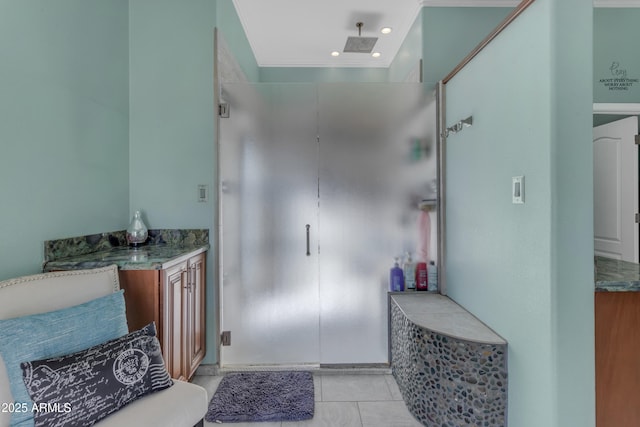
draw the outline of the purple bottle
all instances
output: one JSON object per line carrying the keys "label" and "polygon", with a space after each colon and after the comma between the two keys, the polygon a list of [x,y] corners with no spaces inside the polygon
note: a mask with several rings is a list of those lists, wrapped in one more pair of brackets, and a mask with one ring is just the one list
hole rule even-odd
{"label": "purple bottle", "polygon": [[399,260],[396,256],[395,260],[394,267],[390,269],[390,291],[395,292],[400,292],[404,291],[404,275],[402,270],[399,265]]}

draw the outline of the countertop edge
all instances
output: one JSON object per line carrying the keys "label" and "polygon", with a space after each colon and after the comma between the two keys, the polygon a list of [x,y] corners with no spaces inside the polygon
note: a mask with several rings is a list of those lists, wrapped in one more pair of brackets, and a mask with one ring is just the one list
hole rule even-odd
{"label": "countertop edge", "polygon": [[603,281],[595,283],[595,292],[610,292],[619,293],[640,292],[640,281]]}
{"label": "countertop edge", "polygon": [[[389,293],[389,297],[402,312],[409,321],[420,327],[450,338],[461,341],[483,345],[496,345],[505,346],[509,343],[502,337],[487,325],[463,307],[448,297],[447,296],[435,293],[399,293]],[[470,316],[477,322],[479,326],[495,336],[497,340],[489,340],[479,339],[471,337],[458,335],[448,331],[428,325],[418,321],[409,313],[403,308],[401,303],[395,297],[405,295],[409,297],[418,296],[441,296],[457,306],[460,309],[451,313],[458,313]]]}
{"label": "countertop edge", "polygon": [[634,262],[611,258],[600,255],[594,255],[594,262],[595,266],[594,270],[595,282],[594,290],[596,293],[605,292],[613,292],[617,293],[632,292],[640,292],[640,264]]}
{"label": "countertop edge", "polygon": [[161,268],[158,269],[163,270],[169,268],[172,266],[182,262],[196,255],[206,252],[210,247],[210,245],[206,245],[201,247],[174,258],[160,264]]}
{"label": "countertop edge", "polygon": [[[43,272],[57,271],[62,270],[77,270],[99,268],[115,264],[119,270],[127,271],[130,270],[162,270],[185,260],[191,257],[207,251],[211,248],[209,243],[190,247],[175,247],[176,250],[184,249],[178,255],[159,260],[132,262],[130,258],[121,260],[113,259],[78,260],[73,257],[45,262],[43,266]],[[96,257],[101,253],[110,251],[106,251],[96,252]],[[158,245],[165,248],[172,246]]]}

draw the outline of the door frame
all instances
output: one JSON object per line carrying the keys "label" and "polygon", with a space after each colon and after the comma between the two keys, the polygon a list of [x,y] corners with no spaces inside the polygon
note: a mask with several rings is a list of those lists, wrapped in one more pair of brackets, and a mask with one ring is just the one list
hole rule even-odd
{"label": "door frame", "polygon": [[640,103],[593,103],[593,114],[625,115],[640,115]]}
{"label": "door frame", "polygon": [[640,103],[593,103],[593,115],[600,114],[612,115],[629,116],[639,116],[640,121]]}

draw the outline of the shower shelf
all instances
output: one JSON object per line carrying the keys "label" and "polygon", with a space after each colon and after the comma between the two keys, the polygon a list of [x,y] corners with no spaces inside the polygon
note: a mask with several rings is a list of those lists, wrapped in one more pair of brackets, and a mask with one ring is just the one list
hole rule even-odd
{"label": "shower shelf", "polygon": [[435,207],[437,203],[436,199],[422,199],[418,204],[418,208],[421,210],[431,210]]}

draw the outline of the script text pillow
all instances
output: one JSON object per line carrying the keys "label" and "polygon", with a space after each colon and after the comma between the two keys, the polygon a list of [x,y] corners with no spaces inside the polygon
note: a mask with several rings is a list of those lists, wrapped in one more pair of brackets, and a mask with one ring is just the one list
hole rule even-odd
{"label": "script text pillow", "polygon": [[143,328],[124,336],[73,354],[56,358],[22,363],[25,384],[30,395],[35,404],[34,418],[36,427],[51,427],[90,426],[126,405],[144,396],[170,387],[173,383],[165,367],[156,333],[155,324],[151,323]]}

